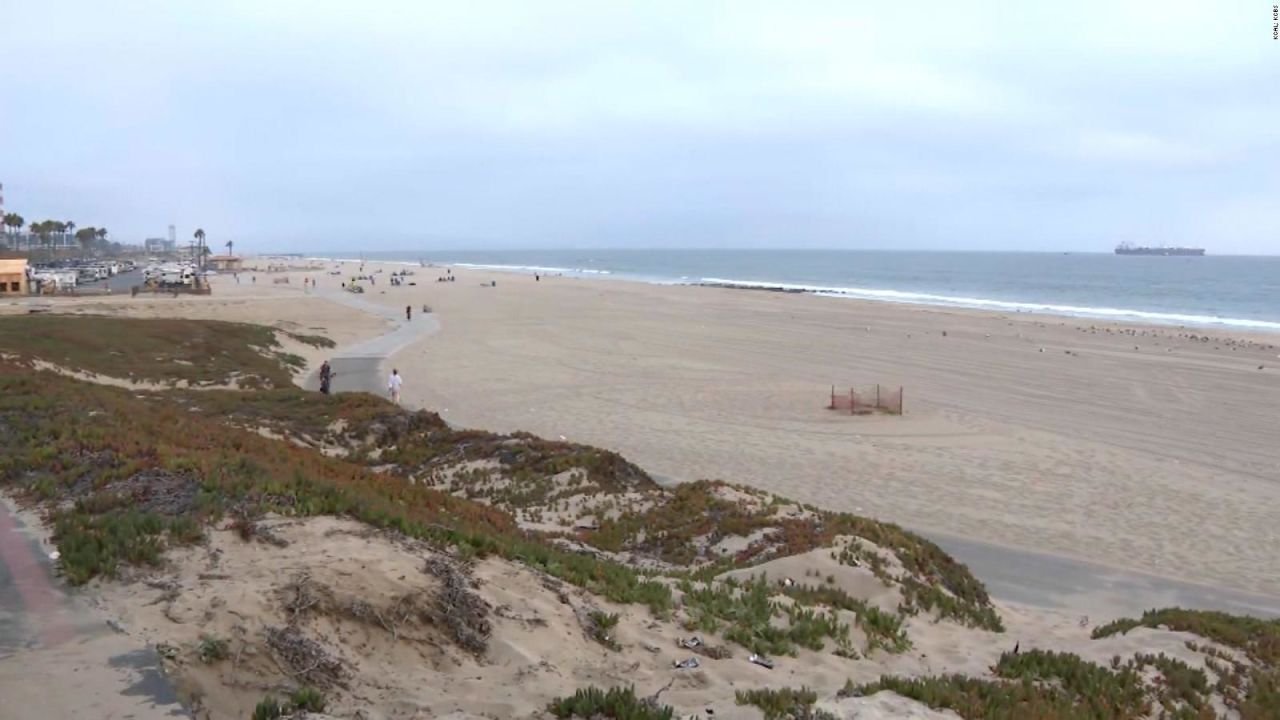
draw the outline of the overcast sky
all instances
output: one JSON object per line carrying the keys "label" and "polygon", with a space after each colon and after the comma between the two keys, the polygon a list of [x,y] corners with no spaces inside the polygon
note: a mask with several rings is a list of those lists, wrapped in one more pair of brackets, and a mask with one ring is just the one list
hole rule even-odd
{"label": "overcast sky", "polygon": [[0,172],[8,211],[108,227],[122,241],[160,235],[174,222],[183,238],[202,225],[215,247],[230,238],[247,250],[569,247],[823,247],[1107,250],[1118,241],[1203,244],[1216,253],[1280,253],[1280,42],[1272,39],[1271,2],[998,2],[994,3],[774,2],[458,1],[346,2],[276,0],[113,2],[9,1],[0,13]]}

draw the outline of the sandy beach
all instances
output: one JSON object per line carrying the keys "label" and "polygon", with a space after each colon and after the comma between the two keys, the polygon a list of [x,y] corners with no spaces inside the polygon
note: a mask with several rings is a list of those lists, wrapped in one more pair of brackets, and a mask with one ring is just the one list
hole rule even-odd
{"label": "sandy beach", "polygon": [[[343,359],[359,372],[338,378],[337,389],[376,389],[391,365],[405,377],[404,405],[435,410],[456,427],[530,432],[614,449],[670,484],[707,477],[745,484],[814,505],[887,519],[936,537],[1009,550],[979,550],[1007,631],[998,634],[920,615],[906,621],[912,652],[870,652],[853,661],[809,650],[772,673],[739,658],[673,677],[671,664],[686,658],[668,644],[688,627],[560,585],[518,564],[492,557],[473,568],[480,598],[494,610],[493,643],[480,660],[440,645],[431,633],[385,637],[339,615],[356,597],[392,609],[405,597],[429,597],[441,583],[418,569],[432,548],[382,535],[345,518],[265,518],[280,544],[245,543],[230,527],[216,528],[205,543],[179,550],[141,586],[127,580],[96,583],[82,622],[95,639],[111,627],[130,643],[162,654],[175,685],[156,689],[193,700],[208,717],[243,717],[269,688],[247,679],[276,671],[256,643],[279,622],[279,600],[309,582],[328,605],[313,627],[360,693],[338,697],[341,707],[415,708],[446,717],[543,717],[546,704],[586,684],[632,684],[675,705],[728,717],[757,717],[734,703],[735,690],[786,681],[815,687],[824,707],[845,717],[950,717],[891,693],[846,698],[835,693],[846,681],[869,682],[882,675],[987,674],[1010,645],[1072,652],[1102,665],[1115,655],[1158,651],[1197,666],[1203,662],[1183,633],[1151,629],[1094,641],[1090,631],[1111,618],[1139,613],[1148,603],[1276,612],[1267,598],[1280,592],[1280,562],[1273,555],[1280,518],[1280,455],[1268,417],[1280,396],[1277,338],[876,303],[757,291],[451,270],[456,282],[435,283],[441,268],[415,268],[406,285],[392,286],[388,277],[405,266],[367,264],[377,281],[359,295],[342,291],[356,265],[336,276],[323,269],[216,277],[212,296],[106,296],[56,299],[54,312],[245,321],[276,326],[282,349],[307,361],[294,380],[309,388],[323,358]],[[820,577],[893,612],[902,599],[867,568],[850,568],[825,547],[734,572],[792,578]],[[58,656],[54,645],[23,663],[0,663],[4,683],[22,684],[49,662],[79,662],[83,688],[115,698],[123,671],[80,648]],[[826,410],[830,385],[904,387],[906,414],[855,416]],[[580,616],[598,607],[619,614],[620,651],[607,651],[582,634]],[[177,648],[198,647],[209,632],[237,647],[229,671],[191,660]],[[19,314],[48,300],[0,303],[0,313]],[[335,348],[309,346],[288,334],[330,337]]]}
{"label": "sandy beach", "polygon": [[[391,357],[406,379],[405,401],[439,411],[453,423],[505,431],[522,429],[614,449],[656,473],[675,479],[717,478],[744,483],[825,507],[860,512],[920,529],[1073,557],[1188,581],[1265,593],[1280,593],[1280,562],[1271,550],[1280,540],[1280,459],[1274,409],[1280,405],[1280,338],[1200,329],[1109,324],[1086,320],[988,313],[753,291],[553,277],[537,282],[530,276],[453,269],[457,282],[434,283],[439,268],[422,268],[413,276],[416,286],[391,287],[382,279],[361,298],[393,306],[430,304],[442,329]],[[905,387],[904,417],[848,417],[825,410],[830,387],[876,384]],[[322,293],[341,278],[317,273]]]}
{"label": "sandy beach", "polygon": [[[415,268],[414,286],[391,287],[385,276],[403,265],[368,263],[365,271],[386,270],[359,300],[394,308],[431,306],[440,328],[391,356],[405,379],[405,403],[438,411],[454,424],[503,431],[525,430],[613,449],[670,481],[711,478],[743,483],[824,507],[867,514],[920,530],[1074,558],[1204,585],[1280,594],[1280,464],[1275,408],[1280,405],[1280,338],[1195,328],[1155,327],[1027,315],[1011,315],[742,290],[525,275],[453,269],[457,282],[434,283],[441,268]],[[209,317],[275,324],[294,331],[324,333],[345,347],[392,328],[389,320],[332,301],[357,265],[334,277],[326,272],[293,272],[289,285],[270,282],[280,274],[217,278],[213,297],[141,301],[119,296],[71,301],[83,312]],[[826,410],[830,386],[904,386],[906,415],[853,417]],[[315,365],[327,350],[296,349]],[[304,292],[301,277],[316,278],[319,288]]]}

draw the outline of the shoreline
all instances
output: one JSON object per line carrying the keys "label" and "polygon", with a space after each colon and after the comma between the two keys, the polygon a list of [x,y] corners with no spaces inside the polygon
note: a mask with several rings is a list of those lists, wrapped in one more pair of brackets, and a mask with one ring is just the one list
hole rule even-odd
{"label": "shoreline", "polygon": [[1258,333],[1280,341],[1280,320],[1226,317],[1194,311],[1160,311],[1121,307],[1072,305],[1063,303],[949,295],[931,291],[911,291],[882,288],[819,285],[786,281],[730,279],[714,277],[660,277],[607,269],[572,268],[544,265],[522,265],[420,260],[369,260],[319,256],[305,256],[304,260],[364,264],[382,264],[418,268],[455,268],[473,271],[531,276],[535,274],[578,279],[603,279],[659,286],[687,286],[811,295],[836,299],[1009,314],[1119,323],[1188,330],[1218,330]]}

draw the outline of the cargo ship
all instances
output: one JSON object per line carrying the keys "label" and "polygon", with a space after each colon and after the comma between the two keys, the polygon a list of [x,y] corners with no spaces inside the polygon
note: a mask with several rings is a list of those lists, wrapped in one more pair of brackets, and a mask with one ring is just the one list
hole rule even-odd
{"label": "cargo ship", "polygon": [[1120,255],[1165,256],[1205,256],[1205,248],[1185,247],[1178,246],[1174,247],[1161,246],[1157,247],[1137,246],[1127,243],[1122,243],[1115,248],[1115,254]]}

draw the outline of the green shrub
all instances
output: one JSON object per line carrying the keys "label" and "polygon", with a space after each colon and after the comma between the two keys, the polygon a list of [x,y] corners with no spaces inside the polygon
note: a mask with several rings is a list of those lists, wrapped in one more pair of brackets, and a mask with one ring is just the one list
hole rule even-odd
{"label": "green shrub", "polygon": [[282,717],[286,714],[286,709],[273,695],[268,695],[256,705],[252,715],[252,720],[276,720]]}
{"label": "green shrub", "polygon": [[197,645],[197,652],[198,656],[202,662],[209,664],[226,659],[228,656],[229,644],[226,639],[214,637],[203,633]]}
{"label": "green shrub", "polygon": [[307,712],[318,713],[323,712],[327,704],[324,695],[316,689],[308,687],[303,687],[295,691],[290,697],[290,701],[294,709]]}
{"label": "green shrub", "polygon": [[761,709],[766,720],[837,720],[835,715],[812,707],[818,698],[816,692],[806,687],[796,690],[791,688],[738,691],[734,694],[737,705],[751,705]]}
{"label": "green shrub", "polygon": [[577,690],[573,696],[558,699],[552,702],[548,709],[556,718],[580,718],[587,720],[602,718],[621,720],[671,720],[675,712],[671,707],[636,698],[633,687],[622,688],[618,687],[612,688],[607,691],[592,686]]}
{"label": "green shrub", "polygon": [[599,610],[593,610],[588,613],[590,625],[589,634],[594,640],[615,651],[620,651],[621,647],[613,636],[613,629],[619,624],[620,615],[607,613]]}

